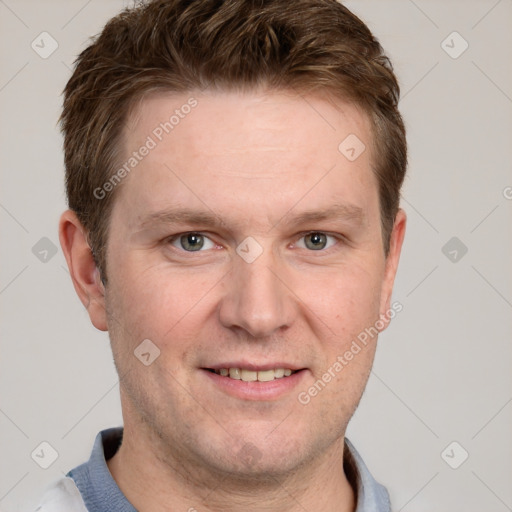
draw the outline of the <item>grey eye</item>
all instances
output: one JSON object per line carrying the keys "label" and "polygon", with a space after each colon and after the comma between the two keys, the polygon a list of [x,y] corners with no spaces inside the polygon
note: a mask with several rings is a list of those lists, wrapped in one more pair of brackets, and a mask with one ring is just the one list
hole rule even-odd
{"label": "grey eye", "polygon": [[296,246],[303,249],[307,249],[313,251],[320,251],[325,249],[329,249],[331,246],[335,245],[338,241],[336,237],[332,235],[329,235],[323,232],[310,232],[303,236],[296,242]]}
{"label": "grey eye", "polygon": [[304,238],[305,242],[305,246],[309,249],[314,250],[320,250],[324,249],[327,245],[328,239],[327,241],[327,236],[323,233],[317,232],[307,234]]}
{"label": "grey eye", "polygon": [[170,244],[179,249],[182,249],[188,252],[196,252],[202,249],[211,249],[214,244],[210,239],[199,233],[185,233],[177,237],[177,238]]}

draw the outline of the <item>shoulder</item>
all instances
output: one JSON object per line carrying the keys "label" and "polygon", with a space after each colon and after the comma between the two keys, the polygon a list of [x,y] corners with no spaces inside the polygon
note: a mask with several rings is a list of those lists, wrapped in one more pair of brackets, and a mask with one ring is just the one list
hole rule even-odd
{"label": "shoulder", "polygon": [[79,491],[73,479],[69,477],[64,477],[59,480],[49,487],[44,494],[35,512],[87,512],[86,508]]}

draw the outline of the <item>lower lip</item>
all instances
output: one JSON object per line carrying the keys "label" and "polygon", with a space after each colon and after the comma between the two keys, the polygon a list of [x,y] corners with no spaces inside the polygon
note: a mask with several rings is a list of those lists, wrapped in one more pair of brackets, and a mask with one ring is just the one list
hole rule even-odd
{"label": "lower lip", "polygon": [[204,375],[209,378],[214,385],[223,391],[230,395],[240,399],[247,400],[261,401],[266,400],[275,400],[292,391],[297,386],[304,376],[306,370],[300,370],[286,377],[266,382],[247,382],[222,376],[207,370],[201,369]]}

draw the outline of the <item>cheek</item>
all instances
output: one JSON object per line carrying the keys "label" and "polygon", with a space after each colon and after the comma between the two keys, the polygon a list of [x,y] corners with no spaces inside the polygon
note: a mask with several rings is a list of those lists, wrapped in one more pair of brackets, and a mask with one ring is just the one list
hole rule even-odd
{"label": "cheek", "polygon": [[[325,326],[332,337],[334,345],[345,342],[355,336],[378,319],[380,302],[382,275],[374,270],[377,267],[352,265],[332,271],[316,278],[308,279],[308,286],[303,285],[300,297],[306,297],[305,304]],[[368,268],[373,269],[372,271],[365,270]]]}
{"label": "cheek", "polygon": [[111,320],[114,330],[121,324],[124,328],[124,333],[119,333],[126,348],[132,351],[143,339],[150,339],[160,347],[168,344],[169,340],[179,340],[181,344],[187,345],[187,338],[193,339],[194,334],[201,326],[200,317],[206,313],[204,309],[208,302],[208,294],[214,291],[218,276],[212,274],[171,270],[162,265],[147,267],[126,264],[119,267],[110,284],[110,292],[107,298]]}
{"label": "cheek", "polygon": [[352,267],[351,271],[332,274],[329,279],[318,280],[315,284],[323,286],[324,293],[309,293],[305,308],[312,312],[310,321],[315,322],[318,342],[317,352],[322,354],[311,368],[312,374],[303,387],[298,398],[299,403],[311,408],[313,421],[325,428],[329,427],[336,431],[344,430],[349,419],[354,412],[361,397],[369,376],[374,357],[378,332],[370,330],[379,317],[380,288],[377,274],[369,274],[360,267]]}

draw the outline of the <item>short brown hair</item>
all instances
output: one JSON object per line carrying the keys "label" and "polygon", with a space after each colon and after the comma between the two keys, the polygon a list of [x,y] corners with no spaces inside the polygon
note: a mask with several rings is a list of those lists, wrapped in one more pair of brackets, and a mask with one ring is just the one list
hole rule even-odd
{"label": "short brown hair", "polygon": [[187,92],[208,87],[223,90],[247,90],[262,86],[272,89],[287,89],[331,95],[355,103],[368,115],[372,125],[374,154],[373,165],[378,181],[384,251],[388,252],[390,235],[399,204],[400,189],[406,172],[407,154],[404,123],[398,111],[399,87],[390,62],[378,41],[360,19],[335,0],[154,0],[122,12],[107,23],[103,30],[77,58],[74,71],[65,88],[61,123],[64,139],[67,196],[70,209],[76,212],[88,235],[89,242],[102,276],[106,280],[105,253],[110,215],[116,190],[99,200],[93,191],[108,181],[121,159],[124,124],[135,104],[148,94],[157,91]]}

